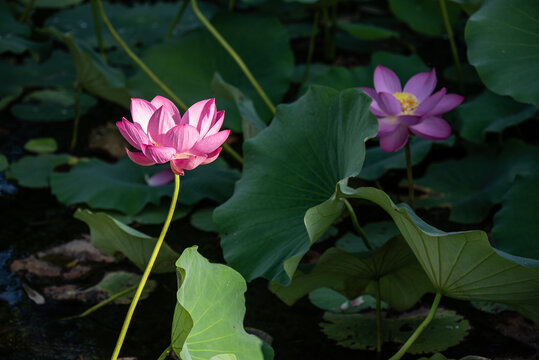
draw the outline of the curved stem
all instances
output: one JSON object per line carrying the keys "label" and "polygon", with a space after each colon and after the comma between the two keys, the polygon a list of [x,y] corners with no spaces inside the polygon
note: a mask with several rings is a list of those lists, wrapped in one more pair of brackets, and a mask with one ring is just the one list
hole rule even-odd
{"label": "curved stem", "polygon": [[275,107],[264,91],[260,86],[254,77],[241,58],[222,36],[219,33],[204,16],[198,8],[196,0],[191,0],[192,8],[195,14],[198,18],[208,30],[216,39],[236,62],[247,78],[263,100],[272,113],[275,114]]}
{"label": "curved stem", "polygon": [[392,356],[389,360],[397,360],[401,358],[406,352],[413,343],[419,336],[422,332],[430,323],[434,317],[438,306],[441,299],[442,295],[440,291],[438,291],[435,296],[433,303],[429,312],[427,316],[401,348],[396,354]]}
{"label": "curved stem", "polygon": [[28,16],[30,12],[33,7],[35,0],[29,0],[24,10],[24,11],[19,19],[19,22],[22,23],[26,22]]}
{"label": "curved stem", "polygon": [[172,345],[169,345],[163,352],[159,357],[157,360],[162,360],[166,359],[172,349]]}
{"label": "curved stem", "polygon": [[374,250],[373,246],[368,239],[366,234],[359,224],[357,218],[353,209],[351,205],[347,199],[345,199],[347,198],[343,199],[345,205],[349,213],[354,227],[362,239],[366,247],[370,250]]}
{"label": "curved stem", "polygon": [[450,22],[446,6],[445,0],[440,0],[440,5],[441,11],[444,24],[449,40],[458,78],[460,91],[462,94],[465,91],[462,70],[460,62],[452,28]]}
{"label": "curved stem", "polygon": [[182,4],[179,11],[177,15],[166,34],[165,38],[169,40],[172,35],[172,33],[174,29],[177,25],[181,19],[186,9],[188,2],[188,0],[183,0]]}
{"label": "curved stem", "polygon": [[376,299],[376,313],[377,335],[377,353],[381,352],[382,343],[381,328],[381,296],[380,285],[380,281],[379,279],[375,281]]}
{"label": "curved stem", "polygon": [[75,149],[78,135],[78,130],[80,119],[80,100],[82,89],[82,85],[81,87],[78,83],[75,101],[75,112],[72,137],[70,148],[72,152]]}
{"label": "curved stem", "polygon": [[136,284],[113,295],[104,300],[97,304],[91,307],[82,313],[77,315],[64,318],[61,320],[65,320],[84,317],[96,311],[102,307],[115,300],[119,298],[136,290],[138,286],[138,284]]}
{"label": "curved stem", "polygon": [[96,0],[99,12],[107,28],[111,34],[119,44],[120,46],[133,61],[150,77],[152,81],[158,85],[182,110],[187,110],[187,106],[153,73],[139,57],[130,50],[128,46],[119,35],[115,30],[106,15],[103,8],[101,0]]}
{"label": "curved stem", "polygon": [[94,26],[99,49],[101,55],[104,61],[107,62],[107,58],[105,52],[102,37],[99,20],[98,17],[98,12],[96,2],[95,0],[91,0],[92,13],[94,22]]}
{"label": "curved stem", "polygon": [[308,52],[307,59],[303,76],[300,83],[304,83],[307,79],[309,74],[310,66],[312,60],[313,52],[314,54],[315,41],[316,33],[317,35],[318,25],[319,11],[315,11],[312,29],[310,37]]}
{"label": "curved stem", "polygon": [[176,173],[174,177],[175,179],[174,190],[168,214],[159,237],[147,265],[132,301],[126,316],[111,359],[115,360],[117,359],[128,329],[133,314],[144,287],[151,271],[171,222],[177,202],[180,184],[180,177]]}
{"label": "curved stem", "polygon": [[407,142],[405,146],[405,153],[407,169],[408,186],[409,194],[409,203],[412,209],[415,211],[414,192],[414,187],[412,169],[411,156],[411,152],[409,144],[409,142]]}

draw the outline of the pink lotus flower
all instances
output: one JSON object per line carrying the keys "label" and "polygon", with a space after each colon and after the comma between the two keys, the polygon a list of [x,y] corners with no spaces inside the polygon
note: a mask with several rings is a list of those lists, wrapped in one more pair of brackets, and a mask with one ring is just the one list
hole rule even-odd
{"label": "pink lotus flower", "polygon": [[211,163],[217,158],[222,148],[220,147],[229,136],[230,130],[219,131],[224,119],[224,111],[217,111],[214,99],[200,101],[191,106],[182,117],[174,104],[170,100],[157,95],[151,102],[141,99],[131,98],[131,112],[134,123],[130,122],[124,118],[116,123],[122,135],[133,147],[143,152],[131,152],[126,148],[127,153],[131,160],[140,165],[146,166],[170,162],[172,171],[176,174],[183,175],[185,170],[191,170],[200,165]]}
{"label": "pink lotus flower", "polygon": [[400,81],[393,71],[379,64],[374,71],[374,83],[375,89],[361,88],[369,96],[373,99],[369,110],[378,118],[379,126],[378,134],[381,150],[388,152],[394,152],[402,148],[407,142],[409,133],[428,140],[442,140],[448,138],[452,132],[448,123],[441,118],[442,114],[451,110],[460,104],[464,98],[456,94],[446,94],[445,87],[432,95],[437,81],[435,71],[419,73],[410,78],[402,90]]}

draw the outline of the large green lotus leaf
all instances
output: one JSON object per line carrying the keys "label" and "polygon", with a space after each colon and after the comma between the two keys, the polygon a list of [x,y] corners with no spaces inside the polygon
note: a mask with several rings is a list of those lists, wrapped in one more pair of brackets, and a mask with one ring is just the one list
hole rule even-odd
{"label": "large green lotus leaf", "polygon": [[56,140],[53,138],[35,138],[31,139],[25,143],[24,148],[26,151],[33,152],[39,154],[44,154],[53,153],[57,151],[58,147]]}
{"label": "large green lotus leaf", "polygon": [[281,300],[290,305],[303,296],[316,289],[323,287],[329,287],[344,294],[348,299],[353,299],[365,293],[375,295],[375,280],[379,278],[381,298],[394,308],[398,310],[404,310],[413,306],[426,292],[434,291],[426,275],[405,241],[398,237],[392,239],[374,253],[368,255],[356,256],[336,248],[330,248],[321,256],[315,267],[310,273],[306,274],[299,271],[295,274],[291,284],[285,288],[273,282],[272,289]]}
{"label": "large green lotus leaf", "polygon": [[[375,248],[381,247],[390,239],[400,234],[393,222],[389,221],[381,221],[383,222],[370,223],[363,226],[363,229],[366,234],[369,241]],[[340,238],[335,242],[335,246],[340,249],[349,253],[357,254],[368,250],[363,241],[359,236],[349,232]]]}
{"label": "large green lotus leaf", "polygon": [[476,67],[479,75],[487,87],[494,92],[501,95],[508,95],[521,102],[534,104],[539,107],[539,46],[537,46],[539,34],[539,6],[536,0],[485,0],[479,10],[468,20],[465,31],[469,62]]}
{"label": "large green lotus leaf", "polygon": [[[210,86],[215,72],[241,90],[244,95],[253,100],[255,107],[261,118],[267,120],[271,115],[268,109],[238,66],[232,58],[206,29],[197,29],[177,40],[156,45],[145,50],[142,55],[142,60],[188,105],[214,96]],[[215,27],[242,58],[271,100],[277,104],[281,102],[284,94],[288,88],[293,69],[293,55],[285,29],[277,19],[228,13],[217,16],[212,22]],[[162,92],[144,73],[140,72],[128,80],[129,88],[139,97],[150,98]],[[217,108],[226,108],[225,125],[235,130],[242,130],[239,113],[232,101],[217,98]]]}
{"label": "large green lotus leaf", "polygon": [[527,145],[517,140],[510,140],[505,143],[501,151],[495,148],[487,146],[477,146],[469,148],[469,153],[466,157],[456,160],[449,160],[432,164],[427,170],[426,175],[422,178],[415,180],[416,185],[425,188],[428,197],[417,199],[416,205],[420,207],[449,206],[451,210],[450,220],[461,223],[476,223],[481,221],[487,216],[492,205],[500,202],[518,174],[524,175],[530,173],[539,161],[539,147]]}
{"label": "large green lotus leaf", "polygon": [[244,294],[246,290],[246,283],[240,274],[231,268],[221,264],[213,264],[198,253],[197,246],[185,249],[176,263],[180,286],[177,292],[177,303],[173,319],[171,339],[173,351],[182,359],[189,360],[205,360],[213,358],[220,359],[225,355],[234,356],[239,360],[273,359],[273,355],[265,357],[262,348],[264,342],[255,336],[247,334],[243,327],[243,320],[245,313],[245,305]]}
{"label": "large green lotus leaf", "polygon": [[[67,173],[54,173],[51,177],[51,184],[52,192],[60,202],[67,204],[84,203],[95,209],[107,209],[119,211],[129,215],[136,215],[148,204],[158,205],[162,197],[171,197],[173,192],[173,185],[158,186],[152,187],[147,184],[146,178],[167,167],[169,165],[145,167],[138,165],[125,158],[113,164],[96,159],[88,161],[81,161]],[[235,182],[239,176],[237,171],[223,167],[217,164],[208,164],[187,172],[181,179],[179,199],[179,203],[190,205],[194,204],[203,199],[208,198],[217,202],[223,202],[231,196]]]}
{"label": "large green lotus leaf", "polygon": [[340,93],[333,89],[313,86],[308,93],[292,104],[280,105],[270,127],[244,143],[244,172],[241,180],[237,182],[233,197],[214,211],[214,221],[222,237],[221,243],[226,261],[249,280],[262,276],[285,284],[289,282],[300,259],[323,233],[309,237],[303,221],[306,210],[328,199],[334,191],[334,184],[341,179],[357,174],[362,166],[365,153],[365,140],[376,135],[377,127],[376,119],[369,112],[370,99],[358,89],[349,89]]}
{"label": "large green lotus leaf", "polygon": [[479,300],[503,303],[509,305],[534,321],[539,323],[539,305],[537,301],[539,294],[539,261],[515,256],[491,248],[486,232],[474,231],[447,233],[439,230],[425,223],[406,205],[395,205],[383,191],[373,188],[350,189],[342,181],[338,186],[334,197],[316,208],[310,209],[306,215],[306,225],[312,227],[325,226],[329,219],[323,219],[322,224],[314,223],[312,213],[330,213],[332,208],[337,208],[343,197],[369,200],[380,206],[390,215],[429,278],[433,286],[441,291],[443,295],[462,300]]}
{"label": "large green lotus leaf", "polygon": [[[116,30],[128,45],[152,45],[156,42],[163,40],[174,20],[180,8],[180,3],[168,3],[144,4],[138,3],[134,6],[104,2],[103,7],[110,21]],[[94,47],[98,46],[90,2],[80,6],[55,13],[46,20],[45,25],[57,28],[64,32],[72,32],[76,38],[86,42]],[[202,26],[189,5],[185,11],[180,21],[172,32],[172,37],[178,37],[194,29]],[[119,45],[100,20],[103,43],[107,49]],[[205,16],[210,19],[217,10],[215,5],[205,2],[199,2],[199,7]]]}
{"label": "large green lotus leaf", "polygon": [[539,259],[539,222],[532,219],[539,213],[539,190],[537,186],[539,183],[539,170],[536,168],[534,172],[528,176],[521,177],[517,177],[513,186],[507,193],[504,198],[502,204],[502,208],[494,215],[494,225],[492,232],[494,246],[515,255]]}
{"label": "large green lotus leaf", "polygon": [[[94,213],[88,210],[78,209],[73,216],[89,225],[92,245],[97,248],[105,254],[112,256],[121,253],[136,265],[139,269],[144,270],[156,244],[157,239],[142,233],[116,220],[105,213],[100,212]],[[161,273],[174,271],[174,263],[179,255],[164,242],[158,254],[152,273]]]}
{"label": "large green lotus leaf", "polygon": [[[321,323],[322,331],[330,338],[337,341],[338,345],[354,349],[374,350],[376,346],[376,317],[360,314],[338,314],[326,312],[323,317],[326,322]],[[453,311],[439,309],[435,317],[416,340],[409,349],[408,353],[415,354],[441,351],[460,343],[468,333],[470,325],[468,321]],[[382,320],[381,336],[383,342],[395,342],[401,344],[408,339],[425,318],[427,311],[425,308],[422,313],[408,314],[395,318],[386,318]]]}
{"label": "large green lotus leaf", "polygon": [[77,75],[77,80],[84,89],[90,93],[109,101],[128,107],[130,102],[130,94],[125,84],[125,76],[121,70],[111,67],[106,63],[100,55],[93,50],[91,46],[77,39],[70,33],[64,34],[54,29],[49,29],[49,31],[66,44],[73,58]]}
{"label": "large green lotus leaf", "polygon": [[518,124],[530,118],[537,110],[535,106],[518,103],[510,98],[497,95],[485,89],[483,93],[474,99],[463,104],[456,109],[459,120],[459,131],[461,136],[466,139],[473,142],[483,142],[486,132],[500,132],[507,128]]}
{"label": "large green lotus leaf", "polygon": [[[48,121],[60,121],[71,120],[75,118],[76,91],[71,89],[60,88],[58,89],[51,89],[37,90],[27,95],[23,101],[12,106],[10,110],[13,115],[22,120],[35,122]],[[96,98],[83,93],[80,97],[79,110],[81,116],[87,113],[89,109],[97,104]]]}
{"label": "large green lotus leaf", "polygon": [[[142,210],[135,215],[128,215],[123,213],[112,211],[106,211],[107,214],[119,221],[126,224],[136,223],[153,225],[154,224],[162,224],[167,217],[170,206],[170,200],[163,198],[159,204],[160,205],[149,204]],[[185,217],[192,211],[192,206],[182,205],[176,207],[171,221],[173,222],[177,220]]]}
{"label": "large green lotus leaf", "polygon": [[[445,33],[445,29],[439,2],[430,0],[410,0],[406,1],[398,0],[389,0],[390,8],[395,17],[407,23],[415,31],[425,35],[434,37],[439,36]],[[456,23],[460,13],[460,6],[446,2],[449,19],[452,24]]]}
{"label": "large green lotus leaf", "polygon": [[392,37],[397,37],[400,35],[395,31],[374,25],[362,23],[354,23],[338,21],[337,26],[342,30],[346,31],[353,36],[359,39],[364,40],[375,40],[384,39]]}
{"label": "large green lotus leaf", "polygon": [[18,181],[19,185],[32,188],[39,188],[48,187],[51,175],[55,167],[64,164],[72,163],[76,161],[74,158],[66,154],[45,154],[47,155],[31,156],[25,156],[10,165],[10,166],[6,173],[7,178],[15,179]]}

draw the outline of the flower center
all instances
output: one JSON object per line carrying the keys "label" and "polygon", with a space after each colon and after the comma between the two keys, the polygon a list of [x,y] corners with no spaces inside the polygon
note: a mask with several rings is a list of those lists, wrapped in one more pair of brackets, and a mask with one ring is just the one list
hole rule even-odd
{"label": "flower center", "polygon": [[419,104],[417,98],[413,95],[409,93],[401,92],[395,92],[397,93],[393,93],[393,95],[400,103],[402,111],[402,113],[407,115],[412,114]]}

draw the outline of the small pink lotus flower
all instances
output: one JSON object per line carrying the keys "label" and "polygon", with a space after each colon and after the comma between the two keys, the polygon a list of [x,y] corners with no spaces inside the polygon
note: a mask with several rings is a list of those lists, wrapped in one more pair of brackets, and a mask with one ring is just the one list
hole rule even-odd
{"label": "small pink lotus flower", "polygon": [[437,81],[435,71],[419,73],[410,78],[402,90],[400,81],[393,71],[379,64],[374,71],[374,83],[375,89],[361,88],[369,96],[373,99],[370,108],[371,112],[378,118],[379,126],[378,135],[381,149],[387,152],[394,152],[402,148],[406,143],[410,133],[428,140],[442,140],[448,138],[452,132],[448,123],[441,118],[442,114],[451,110],[460,104],[464,98],[456,94],[446,94],[445,87],[432,95]]}
{"label": "small pink lotus flower", "polygon": [[217,158],[222,148],[220,147],[229,136],[230,130],[219,131],[224,119],[224,111],[217,111],[214,98],[197,102],[188,109],[182,118],[177,108],[170,100],[157,95],[151,102],[141,99],[131,98],[131,112],[134,123],[130,122],[124,118],[116,123],[122,135],[131,145],[142,152],[131,152],[126,148],[127,153],[131,160],[140,165],[146,166],[170,162],[172,171],[176,174],[183,175],[185,170],[191,170],[200,165],[211,163]]}

